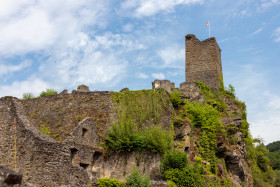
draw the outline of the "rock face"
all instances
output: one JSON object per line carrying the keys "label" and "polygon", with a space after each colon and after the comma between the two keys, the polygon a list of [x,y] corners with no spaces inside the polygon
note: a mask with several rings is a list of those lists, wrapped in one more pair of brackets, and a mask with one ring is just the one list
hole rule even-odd
{"label": "rock face", "polygon": [[3,187],[14,186],[18,186],[22,184],[22,174],[17,173],[9,169],[3,168],[5,167],[0,166],[0,186]]}
{"label": "rock face", "polygon": [[242,182],[246,182],[249,186],[253,186],[252,180],[253,182],[252,176],[248,171],[246,164],[246,155],[245,142],[241,142],[242,132],[238,131],[242,123],[242,119],[239,117],[234,117],[232,118],[225,118],[221,119],[222,122],[224,126],[230,125],[231,124],[235,124],[236,126],[236,132],[234,132],[234,136],[235,135],[237,140],[237,144],[226,146],[225,142],[223,138],[224,137],[219,137],[217,143],[218,146],[216,150],[216,155],[221,158],[224,158],[227,170],[233,183],[237,185],[237,186],[242,184]]}
{"label": "rock face", "polygon": [[180,84],[180,88],[178,89],[181,93],[181,97],[184,99],[189,99],[191,101],[195,101],[202,102],[203,104],[204,100],[204,96],[201,92],[200,94],[200,90],[197,84],[193,82],[189,83],[190,82],[184,82]]}

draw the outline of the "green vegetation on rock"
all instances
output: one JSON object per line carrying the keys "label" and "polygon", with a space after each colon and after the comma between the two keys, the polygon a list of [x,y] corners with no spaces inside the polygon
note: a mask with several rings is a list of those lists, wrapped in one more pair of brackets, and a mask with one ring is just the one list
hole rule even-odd
{"label": "green vegetation on rock", "polygon": [[139,90],[141,91],[136,91],[116,92],[112,94],[112,98],[116,112],[118,116],[118,121],[112,124],[107,136],[105,138],[105,147],[109,150],[117,152],[128,151],[141,151],[147,149],[156,152],[164,153],[172,148],[173,136],[172,130],[170,126],[164,127],[163,125],[159,125],[160,119],[164,114],[168,105],[169,100],[164,90],[152,91],[154,90]]}
{"label": "green vegetation on rock", "polygon": [[117,180],[117,179],[104,178],[100,178],[97,183],[98,187],[125,187],[125,183]]}
{"label": "green vegetation on rock", "polygon": [[147,176],[142,176],[139,172],[136,167],[134,167],[131,172],[131,173],[126,179],[126,185],[130,187],[149,187],[151,186],[150,182],[150,178]]}
{"label": "green vegetation on rock", "polygon": [[56,95],[57,93],[57,91],[53,89],[46,89],[46,91],[43,91],[41,92],[39,97],[41,97],[51,95]]}
{"label": "green vegetation on rock", "polygon": [[170,92],[170,100],[172,104],[175,109],[178,109],[180,105],[184,104],[184,102],[181,98],[180,95],[181,93],[175,89],[171,94]]}
{"label": "green vegetation on rock", "polygon": [[25,100],[37,98],[33,95],[35,94],[29,93],[24,93],[23,96],[22,100]]}
{"label": "green vegetation on rock", "polygon": [[159,126],[155,126],[143,127],[137,127],[133,121],[128,121],[126,122],[113,124],[109,131],[108,135],[105,139],[105,147],[109,150],[117,152],[134,151],[142,151],[146,149],[150,150],[154,152],[158,152],[163,153],[171,149],[172,145],[173,135],[168,131],[163,129]]}
{"label": "green vegetation on rock", "polygon": [[161,167],[161,171],[165,178],[169,181],[169,185],[167,186],[190,187],[201,187],[205,186],[201,168],[196,165],[189,165],[188,162],[187,155],[184,153],[176,151],[172,151],[174,152],[169,152],[165,154],[163,160],[162,158]]}

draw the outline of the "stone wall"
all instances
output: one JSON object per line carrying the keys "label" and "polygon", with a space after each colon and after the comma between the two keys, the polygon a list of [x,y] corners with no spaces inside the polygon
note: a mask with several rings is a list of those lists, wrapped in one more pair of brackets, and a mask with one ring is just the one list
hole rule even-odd
{"label": "stone wall", "polygon": [[111,93],[113,92],[105,91],[85,92],[73,91],[72,94],[63,93],[56,95],[47,96],[34,99],[21,101],[23,105],[29,120],[33,125],[39,129],[43,127],[48,128],[52,133],[49,135],[60,142],[63,142],[66,138],[79,123],[80,122],[87,117],[93,118],[100,139],[104,138],[104,135],[110,126],[111,122],[116,119],[116,116],[111,99]]}
{"label": "stone wall", "polygon": [[[153,186],[166,186],[166,182],[162,182],[160,176],[155,175],[159,170],[161,155],[148,152],[140,154],[136,153],[130,153],[106,155],[106,154],[99,144],[103,139],[112,122],[116,120],[116,115],[111,98],[112,92],[89,92],[74,91],[69,95],[66,90],[59,94],[24,101],[13,97],[6,97],[0,98],[0,117],[1,121],[0,126],[0,164],[6,168],[13,170],[23,175],[23,183],[38,186],[83,186],[94,185],[98,178],[105,177],[116,178],[123,181],[135,165],[140,171],[150,176],[153,181]],[[163,118],[159,123],[171,124],[171,117],[172,113],[170,107],[166,107]]]}
{"label": "stone wall", "polygon": [[[83,168],[71,166],[71,145],[57,143],[55,140],[45,135],[32,125],[26,116],[21,102],[17,98],[9,97],[0,98],[0,117],[1,121],[0,126],[1,129],[0,134],[1,139],[0,146],[0,165],[10,169],[14,169],[15,171],[23,174],[23,180],[37,185],[35,186],[44,186],[47,184],[50,186],[59,186],[63,185],[78,186],[85,186],[91,181],[87,173]],[[93,152],[95,151],[91,148],[90,148]]]}
{"label": "stone wall", "polygon": [[154,80],[156,81],[152,82],[152,89],[156,89],[161,88],[165,89],[168,93],[173,92],[171,91],[175,88],[175,84],[174,83],[169,81],[170,80]]}
{"label": "stone wall", "polygon": [[185,36],[185,49],[186,51],[185,56],[186,59],[185,64],[185,70],[186,82],[190,82],[199,81],[204,83],[212,88],[217,89],[220,87],[220,83],[219,76],[222,76],[222,69],[221,56],[220,49],[214,37],[201,41],[196,38],[195,35],[190,34]]}

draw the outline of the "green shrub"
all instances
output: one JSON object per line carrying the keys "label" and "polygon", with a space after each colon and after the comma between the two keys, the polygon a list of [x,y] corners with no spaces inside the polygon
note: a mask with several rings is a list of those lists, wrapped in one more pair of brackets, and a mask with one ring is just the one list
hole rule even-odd
{"label": "green shrub", "polygon": [[200,170],[195,166],[192,166],[190,165],[182,169],[181,170],[177,168],[175,169],[170,169],[166,171],[165,170],[165,175],[164,175],[166,179],[173,182],[179,187],[204,187],[205,185],[203,176]]}
{"label": "green shrub", "polygon": [[172,151],[174,152],[169,152],[165,154],[161,162],[161,171],[164,175],[165,171],[172,169],[176,169],[176,168],[181,170],[183,168],[187,166],[188,162],[187,156],[186,153],[184,153],[177,151]]}
{"label": "green shrub", "polygon": [[151,186],[150,182],[150,178],[147,176],[142,176],[139,172],[135,166],[132,170],[131,174],[126,178],[126,182],[127,186],[132,187],[149,187]]}
{"label": "green shrub", "polygon": [[180,95],[181,93],[175,89],[174,91],[170,93],[170,100],[174,108],[178,109],[180,105],[184,104],[184,102],[181,98]]}
{"label": "green shrub", "polygon": [[105,139],[105,144],[108,150],[115,151],[115,152],[128,151],[141,150],[145,147],[145,143],[144,136],[140,133],[136,127],[135,123],[132,121],[127,121],[127,122],[111,124],[113,125],[109,131],[108,135]]}
{"label": "green shrub", "polygon": [[40,97],[51,95],[56,95],[57,93],[57,91],[53,89],[46,89],[46,91],[42,91],[40,94]]}
{"label": "green shrub", "polygon": [[164,153],[165,152],[171,149],[173,145],[173,137],[171,132],[164,130],[159,126],[152,126],[152,125],[146,129],[142,130],[141,134],[142,133],[144,134],[145,146],[148,149],[154,152]]}
{"label": "green shrub", "polygon": [[126,122],[113,124],[109,132],[107,137],[105,137],[105,147],[109,150],[117,152],[134,151],[134,150],[139,151],[146,149],[148,149],[154,152],[158,152],[163,153],[171,149],[172,145],[173,138],[172,134],[168,131],[163,129],[159,126],[154,126],[152,125],[146,128],[143,127],[138,129],[134,122],[130,120]]}
{"label": "green shrub", "polygon": [[227,91],[231,93],[231,94],[235,96],[235,89],[230,83],[227,89]]}
{"label": "green shrub", "polygon": [[97,183],[98,187],[125,187],[125,183],[117,180],[117,179],[104,178],[100,178]]}
{"label": "green shrub", "polygon": [[177,187],[177,185],[172,181],[167,181],[168,183],[168,187]]}
{"label": "green shrub", "polygon": [[31,93],[24,93],[23,96],[22,100],[25,100],[37,98]]}

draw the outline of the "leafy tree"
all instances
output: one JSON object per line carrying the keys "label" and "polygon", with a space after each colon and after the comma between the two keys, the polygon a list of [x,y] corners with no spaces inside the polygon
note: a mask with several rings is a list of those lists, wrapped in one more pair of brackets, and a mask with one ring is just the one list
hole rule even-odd
{"label": "leafy tree", "polygon": [[280,141],[275,141],[277,142],[273,142],[269,144],[266,146],[269,151],[271,152],[275,152],[280,150]]}

